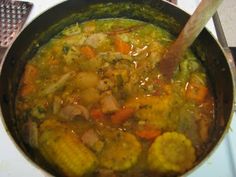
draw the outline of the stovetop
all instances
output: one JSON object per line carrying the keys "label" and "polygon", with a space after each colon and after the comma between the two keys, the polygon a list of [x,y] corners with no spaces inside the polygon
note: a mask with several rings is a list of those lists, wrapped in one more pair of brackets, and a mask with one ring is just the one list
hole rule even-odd
{"label": "stovetop", "polygon": [[[221,143],[212,154],[209,159],[202,164],[200,168],[198,168],[192,173],[187,177],[236,177],[236,132],[236,114],[234,113],[231,125],[231,128],[229,132]],[[42,173],[37,167],[28,162],[29,159],[25,159],[21,154],[14,144],[9,138],[7,134],[1,121],[0,122],[0,177],[44,177],[48,175]],[[35,17],[49,8],[65,0],[27,0],[34,4],[34,6],[29,18],[28,17],[27,23],[31,22]],[[190,13],[192,13],[200,0],[178,0],[178,6]],[[212,19],[207,25],[207,27],[212,33],[216,38],[216,33]]]}

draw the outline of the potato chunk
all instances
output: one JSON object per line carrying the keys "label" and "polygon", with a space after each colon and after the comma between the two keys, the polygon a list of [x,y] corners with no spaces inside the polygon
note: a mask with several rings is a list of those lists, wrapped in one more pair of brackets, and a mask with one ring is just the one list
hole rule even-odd
{"label": "potato chunk", "polygon": [[89,88],[87,89],[82,91],[80,97],[82,103],[87,106],[90,105],[94,104],[99,101],[100,97],[98,90],[94,88]]}
{"label": "potato chunk", "polygon": [[99,80],[98,76],[94,73],[90,72],[81,72],[77,74],[75,82],[78,88],[82,90],[90,88],[96,87],[99,81]]}

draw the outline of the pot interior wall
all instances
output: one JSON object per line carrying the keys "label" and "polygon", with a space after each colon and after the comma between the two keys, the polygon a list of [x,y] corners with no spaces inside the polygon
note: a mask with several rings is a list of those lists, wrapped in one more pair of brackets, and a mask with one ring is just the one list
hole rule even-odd
{"label": "pot interior wall", "polygon": [[[170,31],[172,34],[177,35],[180,30],[185,23],[189,16],[184,12],[177,8],[165,2],[154,0],[131,0],[127,1],[121,0],[119,2],[114,0],[109,1],[105,0],[79,0],[69,0],[51,9],[40,16],[23,31],[11,47],[6,57],[2,67],[0,82],[1,108],[3,116],[6,126],[14,140],[26,155],[41,166],[40,162],[35,157],[32,149],[22,142],[19,131],[17,127],[15,112],[15,98],[19,82],[23,72],[26,62],[33,56],[40,46],[44,44],[52,37],[65,27],[76,22],[80,22],[92,19],[107,18],[115,18],[120,17],[140,20],[160,26]],[[209,75],[214,92],[216,104],[215,107],[215,128],[213,131],[212,143],[207,147],[206,152],[203,158],[212,150],[222,136],[231,115],[233,98],[233,89],[232,78],[227,61],[221,49],[214,39],[207,30],[203,31],[194,44],[192,48],[196,54],[205,66]],[[48,165],[43,165],[44,168],[54,174],[56,173],[48,169]]]}

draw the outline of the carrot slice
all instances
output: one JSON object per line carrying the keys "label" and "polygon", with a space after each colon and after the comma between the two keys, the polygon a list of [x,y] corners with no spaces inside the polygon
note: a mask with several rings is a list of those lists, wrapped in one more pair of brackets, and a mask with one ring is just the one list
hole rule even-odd
{"label": "carrot slice", "polygon": [[30,64],[29,64],[27,65],[26,65],[23,78],[22,82],[25,84],[31,84],[35,79],[38,73],[38,71],[36,67]]}
{"label": "carrot slice", "polygon": [[116,36],[114,41],[115,49],[115,50],[124,54],[128,54],[131,50],[131,45],[129,43],[125,42],[117,36]]}
{"label": "carrot slice", "polygon": [[189,99],[193,100],[197,102],[201,102],[204,101],[204,100],[208,93],[208,88],[202,85],[193,83],[188,83],[186,93],[186,97]]}
{"label": "carrot slice", "polygon": [[107,116],[103,113],[101,109],[97,108],[93,109],[90,111],[90,116],[95,120],[104,120],[106,117]]}
{"label": "carrot slice", "polygon": [[140,131],[136,131],[136,135],[139,137],[144,139],[151,140],[161,135],[161,131],[157,130],[138,130]]}
{"label": "carrot slice", "polygon": [[135,111],[133,108],[130,108],[126,107],[128,108],[123,108],[119,110],[114,114],[111,116],[111,120],[113,124],[118,125],[120,125],[133,116]]}
{"label": "carrot slice", "polygon": [[34,93],[32,92],[36,89],[35,88],[34,84],[25,84],[27,85],[23,85],[21,88],[20,95],[23,97],[30,95],[32,93]]}
{"label": "carrot slice", "polygon": [[29,65],[26,65],[24,73],[22,80],[22,84],[23,83],[20,91],[20,95],[23,97],[27,96],[32,93],[35,89],[35,83],[34,83],[36,78],[38,74],[38,69],[34,66],[31,64],[27,64]]}
{"label": "carrot slice", "polygon": [[83,46],[80,48],[80,52],[87,58],[90,59],[96,57],[96,54],[93,48],[89,46]]}

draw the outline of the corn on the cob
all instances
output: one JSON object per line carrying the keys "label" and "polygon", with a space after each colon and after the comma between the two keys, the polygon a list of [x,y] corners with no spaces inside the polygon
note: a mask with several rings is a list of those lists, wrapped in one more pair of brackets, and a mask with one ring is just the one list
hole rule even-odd
{"label": "corn on the cob", "polygon": [[148,164],[151,170],[157,171],[160,173],[168,174],[171,173],[180,173],[184,172],[193,166],[194,163],[196,158],[195,154],[195,150],[192,145],[191,141],[184,136],[183,134],[175,132],[168,132],[156,138],[152,145],[151,146],[148,153]]}
{"label": "corn on the cob", "polygon": [[169,113],[171,111],[173,100],[169,95],[165,96],[160,96],[162,97],[155,96],[151,96],[147,97],[147,96],[135,98],[128,101],[125,105],[127,107],[131,107],[138,110],[135,113],[135,115],[139,121],[144,121],[147,126],[151,126],[156,128],[159,129],[163,129],[165,130],[172,126],[173,129],[174,124],[171,124],[174,122],[170,122],[173,120],[168,119]]}
{"label": "corn on the cob", "polygon": [[109,137],[100,155],[100,165],[103,167],[116,171],[122,171],[126,170],[130,168],[136,163],[141,152],[141,146],[139,142],[133,134],[121,132],[117,132],[113,134],[112,134],[110,138]]}
{"label": "corn on the cob", "polygon": [[82,144],[78,138],[72,131],[68,129],[62,124],[54,120],[50,119],[44,122],[40,127],[39,144],[39,149],[42,154],[45,158],[47,160],[53,165],[59,169],[63,174],[69,177],[78,177],[88,173],[92,172],[96,166],[97,162],[96,156],[88,149]]}

